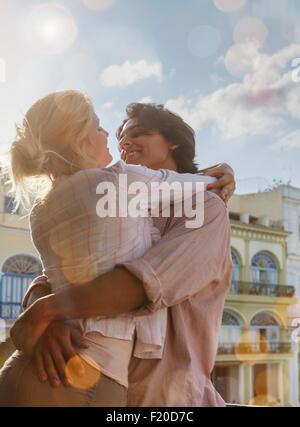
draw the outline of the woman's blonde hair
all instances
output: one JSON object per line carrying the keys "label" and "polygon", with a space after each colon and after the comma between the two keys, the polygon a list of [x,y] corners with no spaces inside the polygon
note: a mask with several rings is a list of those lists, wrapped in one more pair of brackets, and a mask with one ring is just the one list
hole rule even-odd
{"label": "woman's blonde hair", "polygon": [[17,208],[21,204],[27,207],[32,199],[32,195],[39,197],[43,196],[48,191],[56,177],[71,174],[81,169],[82,160],[96,161],[89,157],[85,149],[85,138],[88,133],[89,127],[92,122],[94,110],[90,99],[82,93],[72,90],[52,93],[40,99],[32,105],[25,115],[22,126],[16,126],[17,133],[11,144],[9,172]]}

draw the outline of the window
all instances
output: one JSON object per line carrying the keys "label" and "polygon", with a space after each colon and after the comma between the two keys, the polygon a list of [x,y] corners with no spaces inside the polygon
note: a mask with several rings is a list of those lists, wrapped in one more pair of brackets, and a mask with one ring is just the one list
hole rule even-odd
{"label": "window", "polygon": [[252,276],[252,280],[257,283],[276,284],[278,283],[278,272],[275,260],[273,258],[270,254],[263,252],[258,252],[252,259],[251,264]]}
{"label": "window", "polygon": [[251,326],[251,331],[250,336],[252,342],[271,343],[269,351],[275,350],[279,348],[271,344],[280,343],[280,325],[277,320],[272,313],[264,312],[260,312],[253,317],[250,324]]}
{"label": "window", "polygon": [[232,280],[235,281],[239,281],[240,279],[240,262],[238,257],[235,251],[231,249],[231,253],[233,265],[233,269]]}
{"label": "window", "polygon": [[222,326],[220,336],[220,345],[224,344],[233,345],[237,344],[241,341],[242,333],[242,328],[243,322],[239,315],[230,310],[225,309],[223,313],[222,322]]}
{"label": "window", "polygon": [[[15,206],[14,198],[9,196],[5,196],[4,199],[4,212],[10,214],[12,214]],[[15,213],[17,214],[20,214],[20,210],[19,207]]]}
{"label": "window", "polygon": [[259,270],[259,281],[263,283],[268,282],[268,272],[265,270]]}
{"label": "window", "polygon": [[3,265],[2,270],[3,273],[9,273],[29,275],[37,275],[41,274],[42,270],[42,266],[39,260],[33,256],[24,254],[20,254],[11,257],[7,259]]}

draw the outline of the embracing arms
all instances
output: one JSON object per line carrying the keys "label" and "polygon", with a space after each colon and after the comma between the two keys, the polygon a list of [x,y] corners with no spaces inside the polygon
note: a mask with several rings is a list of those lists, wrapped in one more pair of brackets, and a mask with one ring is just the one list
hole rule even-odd
{"label": "embracing arms", "polygon": [[[196,271],[197,278],[193,281],[190,273],[186,274],[189,268],[202,267],[198,262],[197,251],[195,247],[197,230],[191,230],[187,233],[185,228],[180,231],[173,228],[173,237],[168,230],[167,235],[172,238],[176,247],[182,247],[182,253],[176,252],[169,246],[168,239],[163,237],[153,253],[153,247],[145,256],[143,272],[139,271],[139,263],[143,263],[142,259],[124,266],[120,266],[90,283],[88,291],[86,287],[73,289],[74,293],[70,296],[61,294],[62,300],[56,302],[55,311],[52,306],[55,301],[52,297],[36,304],[32,310],[28,312],[18,320],[18,328],[13,328],[12,336],[16,346],[24,349],[24,338],[31,336],[32,331],[31,326],[40,325],[39,334],[46,327],[46,331],[35,348],[35,355],[36,365],[39,377],[43,381],[49,379],[52,385],[56,385],[65,380],[65,365],[68,359],[73,356],[79,346],[84,345],[79,331],[62,321],[55,321],[47,326],[51,318],[70,317],[75,314],[81,317],[90,316],[91,310],[95,310],[97,314],[113,314],[107,312],[108,305],[114,313],[128,312],[140,307],[147,307],[148,313],[152,303],[152,309],[158,308],[162,300],[169,306],[176,303],[195,291],[194,285],[199,286],[201,278]],[[217,177],[218,181],[211,186],[221,190],[220,195],[226,203],[233,193],[235,188],[235,183],[233,171],[228,165],[218,165],[212,169],[203,170],[204,174]],[[51,293],[50,288],[45,280],[38,279],[30,286],[23,303],[25,308],[31,305],[35,300]],[[160,267],[161,259],[165,260],[164,266],[161,265],[166,283],[161,282],[156,280],[157,276],[153,270]],[[168,275],[173,269],[174,258],[176,263],[180,268],[171,284]],[[58,308],[65,297],[69,300],[68,304],[64,306],[67,311],[59,315]],[[187,278],[192,280],[186,285],[191,287],[184,296],[186,290],[182,288],[182,284]],[[187,255],[187,264],[182,269],[182,255]],[[88,299],[81,297],[83,292],[86,296],[89,292],[91,303]],[[160,291],[162,287],[166,293],[159,298]],[[40,319],[41,313],[44,317],[47,312],[48,319]],[[226,218],[223,211],[222,218]],[[32,342],[28,347],[32,348]],[[150,283],[150,287],[145,284]]]}
{"label": "embracing arms", "polygon": [[185,228],[185,218],[173,218],[174,223],[170,231],[142,257],[117,267],[94,280],[82,286],[72,286],[58,293],[41,298],[37,301],[19,317],[11,331],[11,335],[14,342],[19,348],[30,353],[37,341],[52,321],[74,318],[85,318],[103,315],[111,316],[131,312],[134,316],[148,314],[161,308],[175,305],[202,291],[208,292],[212,291],[230,267],[230,230],[228,216],[224,203],[215,195],[207,195],[205,203],[205,223],[201,228],[189,229]]}

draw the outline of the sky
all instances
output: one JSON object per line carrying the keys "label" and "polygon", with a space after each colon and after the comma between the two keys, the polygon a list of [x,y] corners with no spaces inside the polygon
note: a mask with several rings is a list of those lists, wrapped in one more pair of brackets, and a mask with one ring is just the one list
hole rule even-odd
{"label": "sky", "polygon": [[119,158],[115,130],[124,117],[126,105],[136,101],[161,103],[182,116],[195,130],[198,167],[206,167],[221,162],[228,162],[235,170],[239,193],[262,191],[277,182],[288,183],[300,187],[300,59],[300,2],[296,0],[58,0],[54,2],[27,0],[0,0],[0,157],[9,150],[9,141],[14,136],[15,124],[20,122],[30,105],[40,97],[57,90],[76,89],[86,92],[92,99],[103,126],[110,132],[109,145],[115,161]]}

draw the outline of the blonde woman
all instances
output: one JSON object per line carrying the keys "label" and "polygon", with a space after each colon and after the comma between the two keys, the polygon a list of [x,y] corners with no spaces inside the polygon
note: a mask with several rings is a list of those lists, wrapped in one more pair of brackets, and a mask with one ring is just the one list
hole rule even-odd
{"label": "blonde woman", "polygon": [[[119,174],[126,174],[128,184],[141,182],[149,188],[152,182],[199,182],[212,183],[215,179],[193,174],[181,174],[168,170],[154,170],[139,166],[127,165],[121,161],[107,169],[112,159],[107,146],[107,133],[100,125],[90,100],[82,93],[75,91],[65,91],[51,94],[39,100],[29,109],[11,147],[11,177],[15,188],[17,204],[29,200],[32,179],[39,180],[43,178],[48,180],[48,187],[41,192],[30,213],[30,222],[32,239],[40,255],[44,271],[51,285],[52,293],[58,293],[69,286],[79,286],[112,269],[117,264],[137,258],[144,254],[159,237],[150,218],[144,217],[121,216],[101,218],[97,213],[98,191],[101,182],[110,183],[116,190],[116,198],[128,188],[119,188]],[[125,406],[128,381],[128,367],[131,355],[142,358],[162,358],[166,328],[166,309],[162,309],[148,316],[138,317],[127,315],[68,321],[77,326],[84,335],[87,346],[81,349],[78,356],[69,361],[66,372],[70,387],[53,388],[47,383],[41,383],[35,375],[31,354],[44,326],[38,324],[39,336],[33,334],[30,345],[26,347],[19,346],[19,350],[6,363],[0,373],[0,406]],[[75,368],[79,361],[83,369],[80,376]]]}

